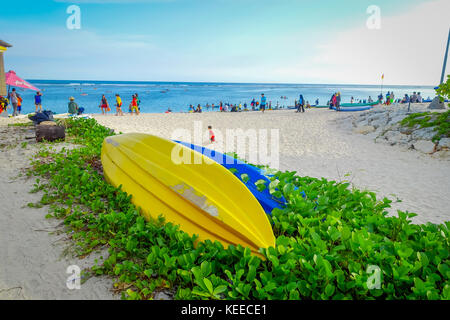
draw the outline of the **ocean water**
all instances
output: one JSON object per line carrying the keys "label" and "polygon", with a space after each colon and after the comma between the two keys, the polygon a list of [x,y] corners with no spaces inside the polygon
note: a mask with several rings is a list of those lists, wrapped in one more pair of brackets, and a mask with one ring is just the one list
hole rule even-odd
{"label": "ocean water", "polygon": [[[272,104],[272,107],[278,106],[292,106],[301,93],[312,104],[319,98],[319,104],[324,105],[334,92],[341,91],[342,103],[350,102],[352,96],[356,101],[366,99],[370,96],[375,100],[380,93],[380,86],[360,85],[302,84],[259,84],[237,83],[208,83],[152,82],[95,81],[63,80],[30,80],[28,81],[40,89],[43,95],[42,100],[42,105],[45,110],[50,110],[56,113],[66,113],[69,97],[73,96],[78,105],[85,108],[85,113],[101,113],[100,105],[102,93],[106,96],[113,112],[115,112],[115,94],[117,93],[121,96],[123,103],[122,110],[127,113],[132,94],[138,93],[141,101],[141,112],[150,113],[159,113],[164,112],[170,107],[173,112],[187,112],[190,104],[196,106],[201,103],[204,112],[208,112],[204,105],[213,103],[217,106],[219,102],[236,104],[247,103],[250,109],[250,103],[253,98],[259,100],[262,92]],[[433,87],[418,86],[414,87],[406,86],[391,86],[382,88],[384,96],[387,91],[393,91],[396,98],[402,98],[406,94],[410,95],[414,91],[419,91],[424,99],[436,96]],[[18,88],[18,92],[23,98],[22,113],[35,112],[34,99],[35,92]]]}

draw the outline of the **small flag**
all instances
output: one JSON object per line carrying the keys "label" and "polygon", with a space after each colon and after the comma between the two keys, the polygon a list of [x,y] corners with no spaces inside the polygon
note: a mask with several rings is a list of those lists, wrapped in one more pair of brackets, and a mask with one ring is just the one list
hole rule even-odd
{"label": "small flag", "polygon": [[384,79],[384,72],[382,75],[382,79]]}

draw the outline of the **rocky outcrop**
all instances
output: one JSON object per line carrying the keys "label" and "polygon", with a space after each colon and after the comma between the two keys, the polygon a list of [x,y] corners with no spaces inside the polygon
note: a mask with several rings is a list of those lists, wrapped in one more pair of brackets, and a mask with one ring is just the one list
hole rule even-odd
{"label": "rocky outcrop", "polygon": [[363,125],[361,126],[359,126],[354,129],[353,128],[353,132],[361,134],[367,134],[372,132],[376,130],[375,129],[373,126]]}
{"label": "rocky outcrop", "polygon": [[415,130],[411,133],[411,136],[413,140],[432,140],[432,139],[436,134],[435,128],[431,127],[426,127],[428,128],[423,128]]}
{"label": "rocky outcrop", "polygon": [[[423,112],[427,111],[427,104],[412,104],[408,113],[408,105],[401,105],[397,104],[390,107],[383,107],[364,112],[357,113],[336,119],[336,122],[345,130],[351,129],[353,133],[365,135],[374,139],[375,143],[383,143],[393,146],[397,145],[408,149],[412,149],[424,154],[433,154],[433,157],[441,159],[450,159],[450,138],[441,138],[440,141],[433,141],[437,133],[436,128],[432,127],[421,128],[419,124],[410,127],[402,125],[401,121],[407,117],[410,113]],[[437,116],[431,115],[432,118]],[[420,120],[420,118],[415,119]]]}
{"label": "rocky outcrop", "polygon": [[445,103],[440,101],[439,97],[435,97],[431,103],[430,104],[428,108],[429,109],[445,109]]}
{"label": "rocky outcrop", "polygon": [[419,140],[415,142],[412,145],[414,148],[415,149],[423,153],[430,154],[434,152],[436,147],[435,143],[432,142],[427,140]]}
{"label": "rocky outcrop", "polygon": [[445,149],[445,148],[450,149],[450,138],[443,138],[439,141],[438,145],[438,149],[440,150]]}

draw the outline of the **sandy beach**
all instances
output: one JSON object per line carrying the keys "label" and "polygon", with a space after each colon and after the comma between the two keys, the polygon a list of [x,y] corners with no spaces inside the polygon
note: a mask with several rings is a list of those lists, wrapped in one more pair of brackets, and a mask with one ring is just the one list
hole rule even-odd
{"label": "sandy beach", "polygon": [[[28,137],[34,138],[34,132],[30,128],[10,127],[5,126],[5,122],[22,121],[18,119],[0,118],[4,121],[0,125],[0,133],[2,137],[0,144],[0,201],[1,205],[0,214],[0,299],[44,299],[48,300],[63,299],[118,299],[112,292],[112,280],[105,277],[92,277],[82,285],[80,290],[69,290],[66,284],[69,274],[65,272],[70,265],[77,265],[82,269],[92,266],[94,259],[99,257],[100,253],[92,255],[83,259],[78,259],[71,254],[71,241],[64,231],[60,220],[45,218],[48,213],[48,207],[37,208],[29,207],[30,203],[38,203],[42,197],[42,193],[30,193],[35,183],[35,179],[26,177],[26,171],[30,166],[30,158],[38,149],[36,142]],[[64,142],[57,147],[71,147]]]}

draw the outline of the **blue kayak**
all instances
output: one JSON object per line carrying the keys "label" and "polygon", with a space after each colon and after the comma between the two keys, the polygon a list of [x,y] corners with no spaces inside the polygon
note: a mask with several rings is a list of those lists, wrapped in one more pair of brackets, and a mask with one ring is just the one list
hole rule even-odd
{"label": "blue kayak", "polygon": [[[434,100],[428,99],[426,100],[422,100],[422,103],[430,103]],[[446,99],[445,101],[444,99],[444,102],[448,102],[450,101]]]}
{"label": "blue kayak", "polygon": [[[266,213],[270,215],[274,208],[279,208],[281,209],[285,206],[286,202],[285,197],[277,198],[270,194],[269,189],[270,180],[264,175],[262,170],[254,166],[247,164],[244,162],[214,150],[188,143],[174,140],[174,141],[203,154],[205,156],[217,162],[232,172],[239,180],[243,182],[259,202]],[[259,191],[255,183],[259,181],[263,181],[266,187],[263,191]]]}
{"label": "blue kayak", "polygon": [[[373,107],[371,106],[367,106],[363,107],[341,107],[339,111],[342,112],[362,111],[369,110]],[[335,106],[330,109],[336,110]]]}

